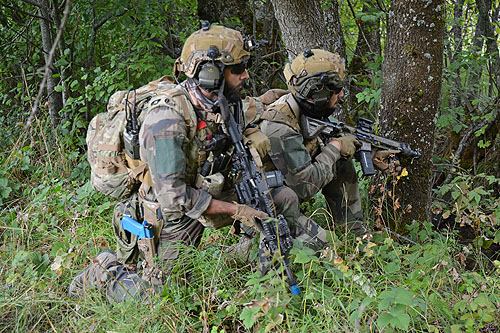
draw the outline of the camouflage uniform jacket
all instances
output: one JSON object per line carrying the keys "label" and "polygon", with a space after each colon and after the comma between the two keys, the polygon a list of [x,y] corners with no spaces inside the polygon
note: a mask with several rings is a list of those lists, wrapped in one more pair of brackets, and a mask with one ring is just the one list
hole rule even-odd
{"label": "camouflage uniform jacket", "polygon": [[208,111],[209,107],[195,100],[182,83],[164,94],[153,98],[150,102],[147,114],[141,127],[139,137],[141,160],[147,162],[151,175],[153,187],[142,184],[139,193],[145,199],[153,202],[157,201],[160,205],[164,221],[171,221],[179,219],[185,215],[193,219],[198,219],[208,207],[212,197],[208,192],[195,187],[196,178],[207,154],[202,148],[210,139],[219,126],[220,122],[220,117]]}
{"label": "camouflage uniform jacket", "polygon": [[331,144],[325,144],[317,138],[310,140],[303,139],[299,123],[300,109],[292,94],[290,93],[283,96],[266,108],[261,118],[260,129],[270,139],[271,149],[268,155],[270,159],[264,161],[266,170],[275,168],[281,170],[285,178],[286,184],[296,192],[301,200],[308,200],[319,191],[334,178],[335,165],[340,156],[339,151]]}

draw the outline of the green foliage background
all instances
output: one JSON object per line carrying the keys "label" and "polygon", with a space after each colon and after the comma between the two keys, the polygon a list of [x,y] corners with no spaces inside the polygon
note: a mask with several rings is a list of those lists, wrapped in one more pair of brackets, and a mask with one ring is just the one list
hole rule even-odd
{"label": "green foliage background", "polygon": [[[199,26],[195,0],[88,1],[72,1],[72,11],[64,30],[64,38],[56,52],[54,72],[59,81],[56,91],[65,92],[65,105],[58,115],[58,125],[53,128],[47,114],[47,99],[42,100],[33,125],[28,129],[22,128],[33,107],[45,64],[36,9],[26,1],[14,1],[0,6],[0,122],[0,257],[0,331],[186,331],[190,332],[305,331],[310,332],[404,330],[428,332],[495,331],[499,329],[500,263],[483,253],[500,242],[498,224],[500,220],[498,155],[500,138],[491,125],[498,126],[498,85],[490,77],[493,55],[472,45],[477,17],[473,1],[464,1],[468,11],[457,23],[453,17],[453,2],[448,3],[447,30],[459,23],[464,29],[463,49],[458,51],[455,39],[448,38],[443,81],[443,100],[438,117],[435,162],[436,193],[433,208],[436,214],[468,229],[472,235],[468,243],[456,229],[437,229],[430,222],[418,221],[402,231],[412,243],[391,239],[381,232],[361,239],[338,231],[331,232],[332,246],[319,255],[299,246],[293,249],[292,260],[304,295],[293,298],[276,271],[264,282],[256,271],[255,249],[248,262],[240,262],[223,252],[238,240],[226,230],[206,231],[200,247],[186,254],[185,262],[191,263],[193,277],[189,282],[182,280],[180,272],[174,273],[157,302],[145,304],[110,304],[96,292],[81,300],[70,299],[65,295],[70,279],[104,248],[114,248],[110,219],[114,201],[95,192],[90,185],[85,142],[86,128],[91,117],[105,110],[107,100],[114,91],[140,86],[163,75],[171,74],[171,67],[186,37]],[[386,16],[378,8],[353,18],[347,4],[343,2],[340,12],[345,34],[348,57],[352,57],[358,36],[356,21]],[[376,62],[367,64],[371,74],[362,80],[367,88],[356,97],[372,115],[380,100],[380,58]],[[393,205],[389,210],[375,199],[365,201],[365,214],[373,227],[380,221],[397,223],[398,211]],[[453,149],[470,131],[477,160],[470,164],[453,164]],[[324,199],[319,195],[303,207],[316,221],[335,231],[332,220],[325,210]],[[362,179],[363,198],[373,196],[372,183]],[[452,101],[456,95],[469,96],[471,108]],[[362,1],[351,1],[355,10],[361,13]],[[390,184],[385,182],[383,194],[390,199]],[[383,8],[389,8],[389,1],[382,1]],[[492,8],[498,8],[498,1],[491,1]],[[497,21],[494,30],[500,34]]]}

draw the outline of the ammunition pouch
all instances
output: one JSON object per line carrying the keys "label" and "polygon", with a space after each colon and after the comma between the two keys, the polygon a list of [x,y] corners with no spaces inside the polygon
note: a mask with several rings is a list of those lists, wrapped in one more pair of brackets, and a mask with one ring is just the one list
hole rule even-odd
{"label": "ammunition pouch", "polygon": [[200,174],[197,175],[196,184],[195,183],[196,188],[201,189],[209,193],[212,197],[216,198],[220,197],[223,189],[225,180],[223,175],[219,172],[209,176],[203,176]]}

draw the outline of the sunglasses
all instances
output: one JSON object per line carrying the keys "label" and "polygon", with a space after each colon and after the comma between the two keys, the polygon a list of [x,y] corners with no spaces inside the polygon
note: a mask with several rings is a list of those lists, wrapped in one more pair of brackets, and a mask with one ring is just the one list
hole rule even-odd
{"label": "sunglasses", "polygon": [[244,61],[238,64],[232,65],[226,65],[226,68],[228,68],[232,74],[240,75],[243,74],[247,67],[251,66],[249,63],[248,59],[247,61]]}

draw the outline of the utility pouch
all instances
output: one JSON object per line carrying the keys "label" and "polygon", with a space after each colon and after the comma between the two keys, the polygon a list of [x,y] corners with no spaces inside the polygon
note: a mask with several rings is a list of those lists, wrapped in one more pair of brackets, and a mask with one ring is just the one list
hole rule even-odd
{"label": "utility pouch", "polygon": [[158,217],[158,211],[161,211],[159,203],[150,201],[140,197],[140,203],[143,209],[144,221],[151,225],[152,236],[148,239],[144,238],[138,241],[138,247],[144,254],[146,261],[148,267],[154,267],[153,263],[153,259],[156,255],[156,244],[158,243],[161,230],[163,226],[163,220]]}
{"label": "utility pouch", "polygon": [[219,172],[209,176],[203,176],[200,174],[197,175],[196,184],[196,188],[201,189],[207,192],[215,198],[220,197],[223,189],[225,180],[223,175]]}

